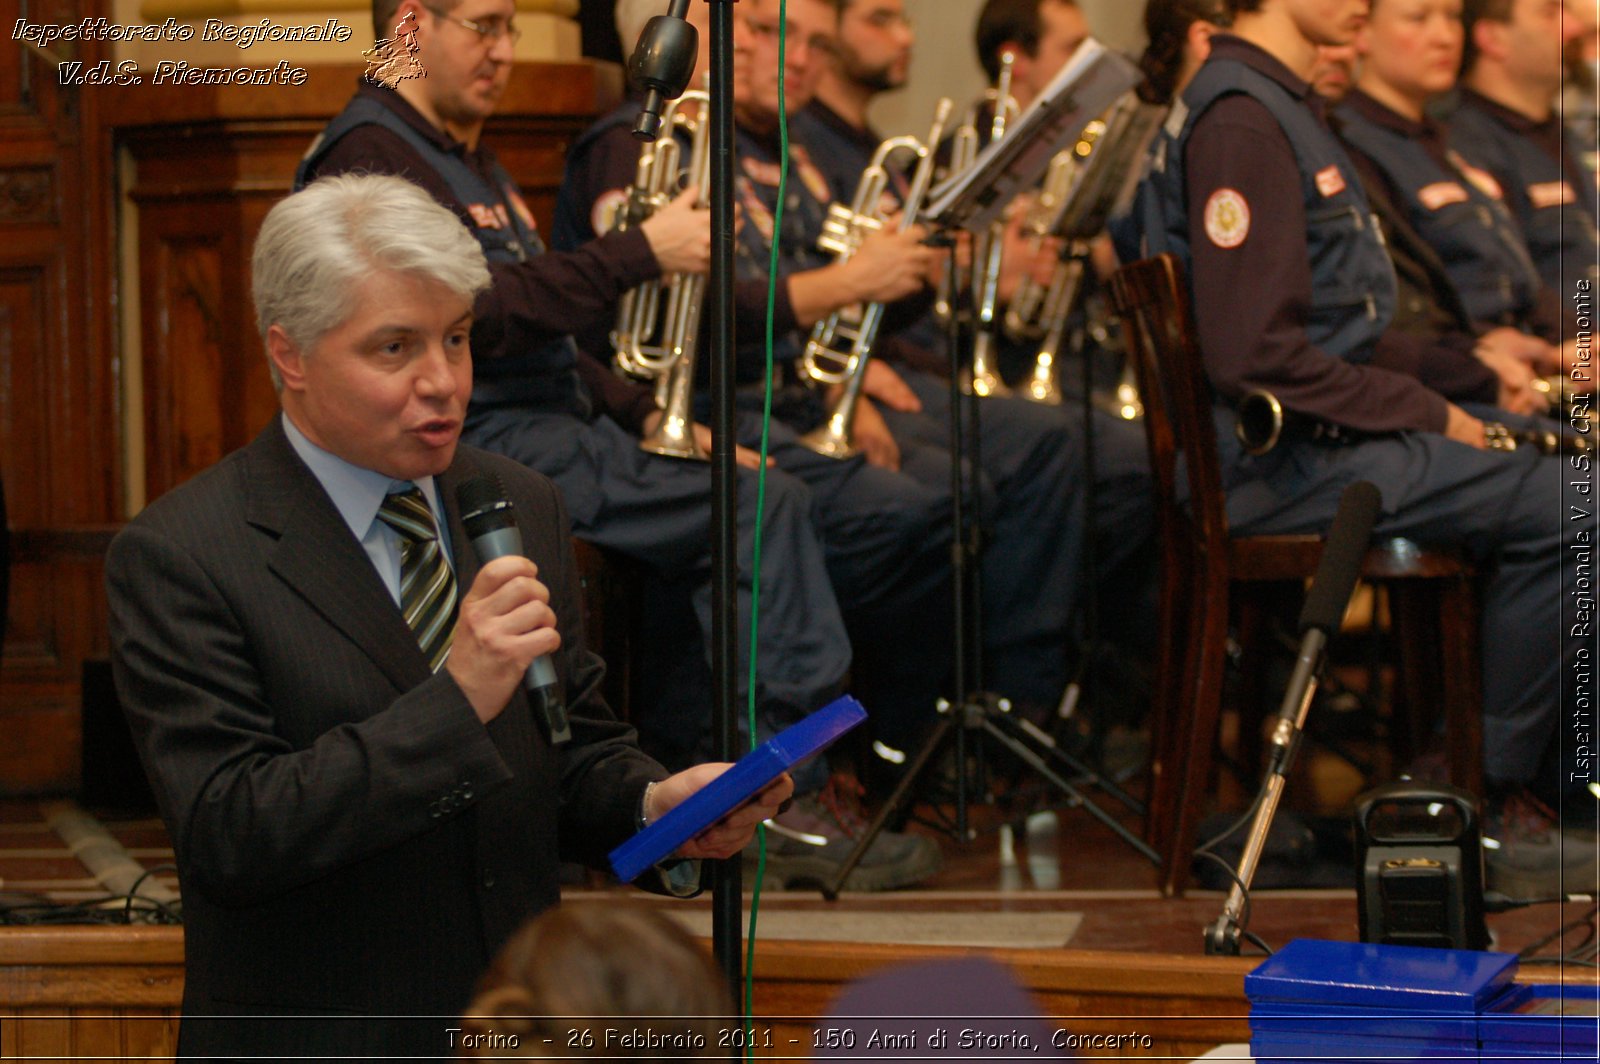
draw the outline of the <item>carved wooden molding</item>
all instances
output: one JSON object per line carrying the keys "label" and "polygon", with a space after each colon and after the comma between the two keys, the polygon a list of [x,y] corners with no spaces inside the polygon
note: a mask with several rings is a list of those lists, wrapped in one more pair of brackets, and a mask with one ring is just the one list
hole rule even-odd
{"label": "carved wooden molding", "polygon": [[46,166],[0,170],[0,224],[11,225],[55,224],[58,219],[56,189],[52,170]]}

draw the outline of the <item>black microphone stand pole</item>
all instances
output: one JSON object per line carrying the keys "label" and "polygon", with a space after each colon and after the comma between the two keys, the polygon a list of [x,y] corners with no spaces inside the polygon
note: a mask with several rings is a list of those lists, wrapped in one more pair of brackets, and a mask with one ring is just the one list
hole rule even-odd
{"label": "black microphone stand pole", "polygon": [[[709,295],[711,314],[710,356],[713,444],[712,469],[713,601],[720,605],[737,603],[737,492],[734,386],[734,237],[733,0],[708,0],[711,16],[710,133],[712,236]],[[742,860],[737,854],[713,866],[713,954],[731,984],[734,1002],[743,1002],[742,915]],[[713,720],[719,756],[726,761],[737,761],[737,637],[738,609],[713,610]]]}
{"label": "black microphone stand pole", "polygon": [[[737,720],[738,610],[727,606],[737,602],[737,482],[733,360],[734,350],[732,285],[734,266],[733,185],[732,0],[708,0],[710,19],[711,260],[708,293],[713,446],[711,467],[712,593],[711,665],[713,689],[712,732],[719,758],[732,762],[739,758]],[[656,136],[663,100],[678,97],[689,83],[697,50],[697,33],[684,19],[690,0],[670,0],[669,14],[651,19],[629,62],[630,77],[647,95],[634,135],[647,139]],[[743,1002],[741,858],[737,855],[712,864],[713,920],[713,955],[729,982],[734,1001]]]}

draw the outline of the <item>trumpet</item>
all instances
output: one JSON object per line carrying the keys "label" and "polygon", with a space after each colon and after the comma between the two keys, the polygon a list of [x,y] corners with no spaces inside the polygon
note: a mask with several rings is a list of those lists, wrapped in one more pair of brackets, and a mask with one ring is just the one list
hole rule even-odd
{"label": "trumpet", "polygon": [[[1258,456],[1270,453],[1289,433],[1304,439],[1338,444],[1360,442],[1367,434],[1284,410],[1276,395],[1266,390],[1255,390],[1244,395],[1238,402],[1235,433],[1247,454]],[[1506,452],[1529,448],[1542,455],[1591,455],[1595,447],[1590,437],[1541,428],[1513,428],[1501,422],[1485,421],[1484,426],[1487,449]]]}
{"label": "trumpet", "polygon": [[[709,461],[709,457],[694,436],[692,410],[695,353],[706,280],[700,275],[673,274],[640,285],[623,295],[611,337],[618,371],[633,378],[655,382],[657,403],[664,413],[654,432],[640,441],[640,449],[659,455]],[[643,144],[628,202],[618,216],[615,228],[624,229],[640,224],[672,199],[680,187],[694,187],[701,205],[709,199],[710,163],[709,139],[710,119],[709,93],[693,89],[672,102],[663,113],[659,136]],[[687,168],[682,165],[682,150],[675,134],[682,129],[691,139]],[[690,102],[699,104],[698,114],[692,118],[682,107]]]}
{"label": "trumpet", "polygon": [[[840,393],[823,423],[801,437],[800,443],[818,453],[835,458],[847,458],[858,452],[852,438],[852,428],[866,369],[883,319],[884,303],[874,303],[843,308],[815,324],[799,362],[800,370],[815,383],[840,387]],[[888,164],[896,154],[910,152],[918,161],[900,215],[901,231],[913,225],[932,179],[935,153],[953,104],[945,97],[937,105],[932,127],[926,142],[908,135],[891,138],[880,144],[860,179],[851,205],[831,204],[818,246],[834,254],[836,263],[848,262],[869,234],[884,229],[883,196],[889,181]]]}
{"label": "trumpet", "polygon": [[[1162,117],[1161,108],[1142,102],[1135,93],[1128,93],[1101,118],[1089,124],[1077,143],[1054,160],[1044,188],[1027,224],[1036,249],[1052,234],[1068,241],[1047,287],[1025,276],[1013,297],[1006,319],[1007,334],[1018,340],[1033,336],[1043,337],[1023,395],[1034,401],[1057,406],[1061,401],[1057,369],[1066,326],[1081,291],[1092,239],[1100,233]],[[1110,409],[1132,421],[1143,413],[1131,370],[1125,368]]]}

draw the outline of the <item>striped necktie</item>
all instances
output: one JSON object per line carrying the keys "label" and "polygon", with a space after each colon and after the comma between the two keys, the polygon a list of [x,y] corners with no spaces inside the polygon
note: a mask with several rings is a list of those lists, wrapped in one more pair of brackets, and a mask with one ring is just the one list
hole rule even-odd
{"label": "striped necktie", "polygon": [[408,625],[416,635],[420,646],[435,673],[445,663],[452,642],[456,604],[455,576],[443,554],[433,514],[420,489],[413,484],[408,489],[387,495],[378,512],[378,518],[395,530],[401,539],[401,608]]}

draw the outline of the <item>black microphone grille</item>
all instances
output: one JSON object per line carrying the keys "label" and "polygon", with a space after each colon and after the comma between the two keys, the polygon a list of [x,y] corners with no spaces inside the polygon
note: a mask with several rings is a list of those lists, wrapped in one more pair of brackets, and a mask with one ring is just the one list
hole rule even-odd
{"label": "black microphone grille", "polygon": [[1315,627],[1329,633],[1336,631],[1341,622],[1366,552],[1381,503],[1379,490],[1369,481],[1356,481],[1344,488],[1320,562],[1300,618],[1301,633]]}
{"label": "black microphone grille", "polygon": [[456,493],[457,504],[469,537],[474,538],[485,532],[489,532],[513,522],[512,505],[498,479],[488,473],[479,473],[459,484]]}

